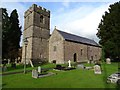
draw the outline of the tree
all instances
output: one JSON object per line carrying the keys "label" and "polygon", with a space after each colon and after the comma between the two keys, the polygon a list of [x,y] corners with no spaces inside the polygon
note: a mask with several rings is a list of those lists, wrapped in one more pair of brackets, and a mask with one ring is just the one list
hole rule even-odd
{"label": "tree", "polygon": [[20,46],[19,41],[20,43],[21,32],[22,34],[21,30],[21,27],[19,25],[19,21],[17,11],[16,9],[12,11],[11,15],[9,16],[11,17],[9,17],[6,9],[4,8],[2,8],[2,60],[6,59],[10,59],[10,60],[12,64],[13,65],[15,61],[15,60],[18,56]]}
{"label": "tree", "polygon": [[22,33],[21,30],[21,26],[19,26],[19,22],[17,10],[15,10],[17,9],[13,10],[10,16],[10,27],[9,38],[9,42],[8,40],[9,44],[9,49],[8,47],[9,52],[9,56],[12,63],[13,65],[15,61],[15,59],[16,57],[17,59],[19,50],[20,46],[19,42],[20,44],[20,38]]}
{"label": "tree", "polygon": [[2,12],[2,60],[5,59],[9,58],[8,57],[8,41],[7,43],[8,39],[9,31],[9,26],[10,22],[8,14],[6,9],[5,8],[1,8]]}
{"label": "tree", "polygon": [[98,31],[96,35],[97,35],[100,40],[99,43],[103,46],[105,54],[105,57],[110,57],[114,59],[116,58],[120,58],[120,1],[118,2],[117,2],[109,6],[108,13],[106,10],[105,15],[103,15],[100,23],[98,27]]}

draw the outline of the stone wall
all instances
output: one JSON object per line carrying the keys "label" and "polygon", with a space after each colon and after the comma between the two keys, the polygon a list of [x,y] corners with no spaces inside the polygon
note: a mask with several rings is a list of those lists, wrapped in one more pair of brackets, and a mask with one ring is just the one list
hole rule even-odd
{"label": "stone wall", "polygon": [[[85,45],[78,43],[67,41],[66,40],[64,44],[65,46],[64,52],[65,54],[65,61],[67,62],[69,60],[74,61],[74,55],[76,52],[76,61],[78,62],[82,62],[87,60],[87,45]],[[82,53],[81,55],[81,51],[82,49]]]}
{"label": "stone wall", "polygon": [[[52,63],[55,59],[56,63],[63,64],[64,62],[64,54],[63,50],[64,52],[63,41],[63,37],[55,30],[54,30],[51,37],[50,36],[49,43],[49,62]],[[55,48],[56,46],[56,50],[54,50]]]}
{"label": "stone wall", "polygon": [[[67,41],[64,42],[65,47],[64,51],[65,55],[64,53],[65,57],[65,62],[67,62],[69,60],[74,61],[74,55],[76,52],[76,61],[79,62],[88,62],[86,61],[91,60],[91,57],[93,57],[93,61],[98,60],[100,59],[101,55],[101,48],[93,46],[83,44]],[[89,51],[88,49],[89,47]]]}

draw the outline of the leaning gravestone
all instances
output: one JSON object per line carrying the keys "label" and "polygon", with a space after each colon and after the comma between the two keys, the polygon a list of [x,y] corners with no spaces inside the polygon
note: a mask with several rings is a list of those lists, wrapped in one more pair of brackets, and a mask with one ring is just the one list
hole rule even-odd
{"label": "leaning gravestone", "polygon": [[38,73],[41,73],[41,67],[39,65],[38,69]]}
{"label": "leaning gravestone", "polygon": [[107,58],[106,60],[106,64],[111,64],[111,62],[110,58]]}
{"label": "leaning gravestone", "polygon": [[101,74],[101,69],[99,65],[95,65],[94,68],[94,73],[97,74]]}
{"label": "leaning gravestone", "polygon": [[34,78],[38,78],[38,74],[37,70],[32,70],[32,77]]}

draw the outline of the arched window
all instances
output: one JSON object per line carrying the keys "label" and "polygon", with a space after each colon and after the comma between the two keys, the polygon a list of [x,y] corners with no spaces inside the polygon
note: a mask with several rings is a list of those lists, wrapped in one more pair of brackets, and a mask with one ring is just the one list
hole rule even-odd
{"label": "arched window", "polygon": [[43,23],[43,16],[41,14],[40,19],[40,23]]}

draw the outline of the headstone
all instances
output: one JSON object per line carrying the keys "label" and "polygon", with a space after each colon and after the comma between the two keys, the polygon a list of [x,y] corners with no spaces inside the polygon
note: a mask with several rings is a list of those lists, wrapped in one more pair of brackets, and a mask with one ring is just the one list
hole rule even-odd
{"label": "headstone", "polygon": [[95,65],[94,68],[94,73],[97,74],[101,74],[101,69],[99,65]]}
{"label": "headstone", "polygon": [[37,70],[32,70],[32,77],[34,78],[38,78],[38,74]]}
{"label": "headstone", "polygon": [[85,69],[89,70],[93,68],[91,67],[85,67]]}
{"label": "headstone", "polygon": [[88,63],[90,63],[89,59],[87,62]]}
{"label": "headstone", "polygon": [[38,73],[41,73],[41,67],[39,65],[38,69]]}
{"label": "headstone", "polygon": [[15,63],[17,64],[17,59],[15,59]]}
{"label": "headstone", "polygon": [[84,69],[84,65],[83,64],[79,64],[78,63],[77,68],[81,68]]}
{"label": "headstone", "polygon": [[111,64],[111,62],[110,58],[107,58],[106,60],[106,64]]}
{"label": "headstone", "polygon": [[8,59],[8,64],[10,64],[10,59]]}
{"label": "headstone", "polygon": [[7,71],[7,66],[3,66],[2,69],[3,71]]}
{"label": "headstone", "polygon": [[71,67],[71,61],[69,59],[68,64],[69,64],[68,67]]}
{"label": "headstone", "polygon": [[91,64],[94,64],[94,61],[92,59]]}

